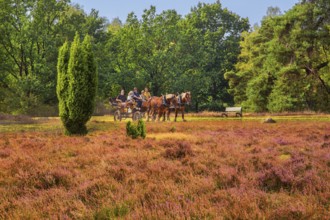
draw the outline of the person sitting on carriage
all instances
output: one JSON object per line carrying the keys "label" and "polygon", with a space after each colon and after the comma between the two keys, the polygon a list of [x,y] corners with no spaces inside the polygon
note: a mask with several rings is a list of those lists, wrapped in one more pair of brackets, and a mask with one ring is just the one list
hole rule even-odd
{"label": "person sitting on carriage", "polygon": [[129,102],[129,103],[133,101],[134,100],[133,97],[134,94],[133,91],[130,91],[128,94],[127,98],[127,102]]}
{"label": "person sitting on carriage", "polygon": [[118,107],[120,107],[121,110],[124,111],[124,109],[127,105],[129,102],[128,103],[125,95],[124,89],[122,89],[120,94],[117,96],[115,100],[118,104],[117,103]]}
{"label": "person sitting on carriage", "polygon": [[137,89],[138,88],[134,87],[133,94],[133,98],[137,103],[137,107],[140,108],[141,108],[142,104],[142,98],[140,94],[139,94]]}
{"label": "person sitting on carriage", "polygon": [[142,99],[143,102],[146,101],[146,97],[144,95],[144,90],[142,90],[141,93],[141,95],[140,95]]}
{"label": "person sitting on carriage", "polygon": [[126,102],[127,99],[126,98],[125,93],[123,88],[120,93],[116,98],[116,101],[119,102],[123,103]]}
{"label": "person sitting on carriage", "polygon": [[145,86],[145,89],[143,93],[142,93],[144,98],[145,98],[146,101],[148,101],[151,97],[150,91],[149,93],[147,86],[146,88]]}

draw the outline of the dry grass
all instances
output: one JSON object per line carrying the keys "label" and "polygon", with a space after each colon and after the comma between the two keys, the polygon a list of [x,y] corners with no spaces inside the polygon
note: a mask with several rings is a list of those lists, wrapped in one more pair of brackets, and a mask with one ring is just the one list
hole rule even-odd
{"label": "dry grass", "polygon": [[135,140],[125,137],[125,123],[115,123],[106,117],[93,118],[89,125],[90,133],[84,137],[66,137],[62,133],[58,119],[45,121],[33,126],[40,126],[23,130],[19,125],[10,125],[12,129],[6,127],[0,135],[0,219],[106,219],[113,218],[136,219],[277,219],[328,219],[330,204],[330,124],[326,121],[297,120],[281,121],[276,124],[262,124],[260,119],[253,121],[230,120],[208,121],[196,121],[172,123],[147,123],[147,138]]}
{"label": "dry grass", "polygon": [[153,138],[157,140],[166,140],[170,139],[185,140],[196,140],[197,138],[197,137],[187,134],[186,134],[182,132],[178,133],[180,132],[175,133],[173,132],[169,132],[165,133],[157,133],[149,134],[148,136],[149,138]]}
{"label": "dry grass", "polygon": [[0,125],[9,124],[31,124],[35,123],[35,120],[29,116],[21,115],[15,115],[5,114],[0,112]]}
{"label": "dry grass", "polygon": [[[242,119],[251,120],[256,119],[262,117],[271,117],[278,118],[283,120],[294,119],[313,120],[319,118],[323,120],[330,120],[330,115],[325,113],[318,113],[309,111],[301,112],[292,112],[272,113],[267,112],[259,113],[254,113],[244,112],[243,110],[243,117]],[[194,113],[190,113],[186,115],[189,117],[200,118],[207,117],[205,118],[212,117],[216,118],[218,117],[222,117],[222,112],[202,111],[204,112]],[[228,118],[225,118],[225,120],[232,119],[240,119],[235,117],[235,113],[229,112],[231,113],[227,113],[232,117]],[[181,115],[178,115],[179,120],[180,119]]]}

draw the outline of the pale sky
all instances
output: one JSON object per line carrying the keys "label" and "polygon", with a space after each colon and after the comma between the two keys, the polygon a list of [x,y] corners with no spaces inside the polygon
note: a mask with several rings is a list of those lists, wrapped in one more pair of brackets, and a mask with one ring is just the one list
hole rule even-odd
{"label": "pale sky", "polygon": [[[122,22],[125,22],[127,16],[130,12],[134,12],[138,17],[140,19],[144,9],[149,9],[151,5],[155,5],[158,13],[168,9],[174,9],[183,16],[189,13],[191,8],[195,6],[200,2],[207,3],[213,3],[217,0],[70,0],[74,3],[77,3],[82,6],[87,14],[93,8],[99,11],[99,15],[103,17],[107,17],[110,21],[118,16]],[[256,23],[260,23],[262,17],[266,15],[267,8],[271,6],[274,7],[279,7],[283,13],[293,7],[300,0],[221,0],[222,8],[226,8],[242,17],[248,17],[252,26]]]}

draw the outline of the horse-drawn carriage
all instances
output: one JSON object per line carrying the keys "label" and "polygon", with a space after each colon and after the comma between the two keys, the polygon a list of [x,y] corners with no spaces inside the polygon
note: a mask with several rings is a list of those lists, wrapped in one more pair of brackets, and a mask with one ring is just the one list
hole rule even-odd
{"label": "horse-drawn carriage", "polygon": [[171,111],[175,112],[175,116],[174,120],[175,122],[179,110],[182,114],[182,120],[185,121],[184,117],[185,105],[189,105],[191,98],[191,92],[185,92],[180,94],[174,95],[176,94],[171,94],[163,95],[159,97],[155,96],[152,97],[148,100],[143,100],[140,108],[137,107],[137,102],[133,99],[125,102],[117,101],[116,98],[110,98],[110,104],[117,109],[114,113],[114,121],[120,121],[123,119],[130,118],[134,121],[138,120],[142,118],[147,114],[147,121],[149,121],[150,116],[153,121],[158,117],[158,122],[163,115],[163,122],[165,119],[165,115],[167,115],[167,120],[169,120],[169,115]]}
{"label": "horse-drawn carriage", "polygon": [[123,119],[132,118],[133,122],[134,121],[141,119],[144,115],[144,112],[141,112],[141,109],[137,107],[137,103],[133,100],[132,100],[129,102],[121,102],[116,100],[116,98],[110,98],[109,102],[112,107],[116,108],[115,112],[114,113],[114,121],[120,121]]}

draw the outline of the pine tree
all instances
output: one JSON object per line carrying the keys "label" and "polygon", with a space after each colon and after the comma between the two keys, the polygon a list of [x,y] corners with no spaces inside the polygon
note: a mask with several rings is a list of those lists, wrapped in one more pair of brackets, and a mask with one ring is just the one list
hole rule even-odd
{"label": "pine tree", "polygon": [[77,33],[71,46],[67,69],[65,73],[66,67],[64,60],[63,62],[66,53],[64,48],[68,48],[68,46],[63,45],[59,54],[58,67],[58,85],[57,83],[59,101],[60,115],[66,131],[65,131],[67,135],[85,135],[87,131],[86,123],[91,117],[94,110],[97,84],[97,75],[96,66],[92,50],[90,37],[86,36],[82,44],[80,42],[80,35]]}
{"label": "pine tree", "polygon": [[92,50],[91,37],[87,34],[82,44],[83,63],[84,63],[86,70],[86,74],[84,79],[85,87],[84,96],[87,103],[84,107],[85,114],[90,115],[93,113],[95,106],[95,100],[97,89],[98,80],[96,64],[94,57],[93,51]]}
{"label": "pine tree", "polygon": [[58,101],[59,99],[59,115],[63,123],[66,124],[67,119],[68,121],[69,114],[66,101],[67,101],[68,93],[69,80],[67,70],[68,70],[69,56],[70,58],[69,43],[65,42],[61,48],[60,47],[59,54],[57,68],[57,73],[58,71],[57,78],[57,88],[56,86]]}

